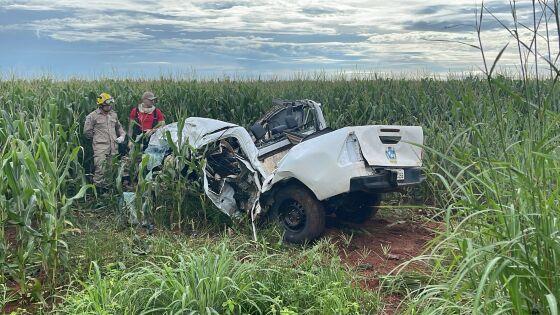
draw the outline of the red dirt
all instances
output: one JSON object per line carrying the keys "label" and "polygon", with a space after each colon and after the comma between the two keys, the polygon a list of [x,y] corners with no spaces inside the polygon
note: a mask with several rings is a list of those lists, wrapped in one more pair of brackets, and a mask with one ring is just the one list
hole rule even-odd
{"label": "red dirt", "polygon": [[[0,314],[9,314],[13,313],[22,314],[33,314],[38,306],[31,303],[29,298],[21,298],[16,300],[8,302],[4,306],[0,305]],[[15,248],[19,245],[17,241],[17,230],[15,226],[7,226],[4,231],[4,237],[9,250]],[[15,281],[7,281],[6,286],[11,294],[18,294],[21,290],[20,284]],[[46,275],[41,271],[36,277],[42,284],[45,280]]]}
{"label": "red dirt", "polygon": [[[0,313],[5,314],[11,314],[12,312],[16,312],[23,305],[27,303],[22,299],[20,300],[12,301],[7,303],[3,308],[0,308]],[[17,292],[20,290],[20,286],[17,282],[13,281],[9,281],[7,284],[7,288],[12,292]]]}
{"label": "red dirt", "polygon": [[8,247],[14,246],[15,248],[16,244],[16,237],[17,233],[16,228],[15,226],[6,226],[4,232],[4,237],[7,243]]}
{"label": "red dirt", "polygon": [[0,314],[32,314],[36,313],[38,308],[39,308],[39,304],[32,304],[28,302],[24,301],[15,301],[7,304],[4,308],[5,309],[0,309]]}
{"label": "red dirt", "polygon": [[[359,284],[364,288],[378,291],[380,283],[380,276],[389,275],[394,268],[416,256],[421,255],[428,241],[435,237],[435,232],[441,225],[436,223],[422,223],[407,221],[397,221],[391,222],[385,219],[375,218],[363,224],[347,224],[341,223],[336,220],[328,221],[328,227],[327,234],[338,240],[340,257],[344,263],[358,272],[365,279]],[[403,296],[392,294],[384,297],[385,308],[382,314],[393,314],[397,312],[397,308]],[[407,266],[406,270],[422,271],[423,267],[416,263]],[[351,234],[352,240],[348,241]]]}

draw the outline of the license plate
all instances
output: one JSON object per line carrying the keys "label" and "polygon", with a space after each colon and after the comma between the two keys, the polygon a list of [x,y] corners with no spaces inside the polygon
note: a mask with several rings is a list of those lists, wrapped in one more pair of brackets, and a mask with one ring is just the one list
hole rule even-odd
{"label": "license plate", "polygon": [[405,178],[405,176],[404,169],[395,169],[397,176],[397,180],[404,180]]}

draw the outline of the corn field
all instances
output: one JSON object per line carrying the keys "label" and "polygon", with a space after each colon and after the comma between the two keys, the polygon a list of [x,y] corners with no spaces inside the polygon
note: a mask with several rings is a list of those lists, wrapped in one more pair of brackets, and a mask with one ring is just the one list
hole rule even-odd
{"label": "corn field", "polygon": [[[545,103],[533,103],[539,96],[536,81],[529,81],[522,90],[523,82],[502,77],[492,78],[490,86],[486,79],[474,77],[438,80],[428,78],[409,80],[370,77],[362,79],[329,78],[318,76],[284,81],[185,81],[163,78],[154,81],[112,80],[85,81],[75,80],[61,82],[46,78],[28,81],[13,79],[0,82],[0,102],[2,106],[0,121],[1,167],[0,196],[1,210],[0,257],[2,282],[19,289],[20,294],[40,300],[45,290],[53,290],[59,282],[57,276],[66,266],[68,253],[72,251],[65,242],[67,234],[73,231],[73,205],[94,189],[87,184],[86,175],[91,169],[90,146],[81,135],[84,117],[95,108],[95,98],[102,90],[114,95],[120,122],[127,122],[128,113],[144,90],[153,90],[160,98],[159,106],[171,122],[186,116],[211,117],[247,126],[268,109],[273,98],[318,100],[323,104],[327,121],[334,127],[350,125],[383,124],[420,125],[424,127],[427,151],[425,168],[430,180],[420,189],[409,193],[438,210],[447,225],[440,240],[428,255],[417,258],[434,267],[431,280],[416,292],[409,292],[410,311],[420,310],[438,313],[443,309],[458,313],[474,309],[482,313],[507,310],[520,314],[533,310],[554,315],[560,291],[560,277],[557,270],[559,253],[558,188],[558,92],[549,79],[538,82],[539,91],[550,90]],[[175,218],[181,216],[181,206]]]}

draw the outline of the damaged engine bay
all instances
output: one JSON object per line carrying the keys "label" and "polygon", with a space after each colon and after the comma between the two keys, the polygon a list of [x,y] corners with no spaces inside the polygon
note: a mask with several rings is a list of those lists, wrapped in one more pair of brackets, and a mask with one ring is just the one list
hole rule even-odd
{"label": "damaged engine bay", "polygon": [[252,211],[255,207],[259,197],[260,184],[255,176],[255,172],[244,155],[236,138],[227,138],[214,143],[210,143],[206,148],[205,156],[207,163],[205,169],[205,175],[208,189],[208,193],[214,196],[213,201],[219,203],[219,208],[231,216]]}
{"label": "damaged engine bay", "polygon": [[[147,170],[150,177],[158,175],[158,171],[169,159],[173,159],[173,151],[181,151],[183,156],[190,160],[195,159],[203,163],[202,173],[197,176],[201,180],[206,195],[219,210],[233,218],[240,218],[247,214],[254,220],[261,210],[259,201],[262,179],[268,175],[258,161],[258,152],[251,137],[243,127],[211,119],[195,117],[191,117],[184,120],[181,124],[173,123],[157,130],[151,138],[148,146],[144,153],[149,157]],[[184,170],[177,169],[176,171],[183,172]]]}

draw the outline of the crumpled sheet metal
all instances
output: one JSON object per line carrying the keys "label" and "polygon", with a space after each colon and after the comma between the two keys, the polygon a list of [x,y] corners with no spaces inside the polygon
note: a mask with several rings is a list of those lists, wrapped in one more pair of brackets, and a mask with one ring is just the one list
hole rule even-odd
{"label": "crumpled sheet metal", "polygon": [[149,145],[143,153],[149,155],[149,159],[146,167],[148,171],[151,171],[156,167],[163,164],[163,161],[165,157],[165,154],[169,148],[170,147],[167,144],[163,145]]}
{"label": "crumpled sheet metal", "polygon": [[[190,117],[186,119],[182,132],[182,142],[186,141],[196,149],[200,148],[208,144],[225,138],[232,137],[237,139],[244,153],[253,167],[260,173],[263,178],[269,175],[264,168],[258,158],[258,150],[246,129],[237,125],[213,119],[197,117]],[[150,139],[149,145],[162,146],[167,146],[167,141],[164,134],[169,130],[172,141],[178,145],[183,145],[179,142],[178,131],[178,127],[177,123],[173,123],[158,129]]]}
{"label": "crumpled sheet metal", "polygon": [[[258,202],[261,187],[259,175],[265,178],[269,176],[262,164],[258,159],[258,150],[254,144],[252,139],[248,132],[242,127],[229,123],[212,119],[196,117],[188,117],[185,122],[182,132],[182,143],[179,143],[178,124],[174,123],[170,124],[158,129],[150,139],[148,147],[144,152],[150,156],[148,164],[148,170],[152,170],[155,167],[163,163],[164,155],[169,148],[165,134],[169,132],[172,141],[179,146],[187,142],[196,149],[198,149],[210,143],[216,142],[222,139],[232,137],[236,138],[243,152],[249,161],[239,159],[253,174],[254,181],[257,185],[256,189],[257,193],[252,195],[250,201],[253,205],[251,212],[252,220],[262,210]],[[234,189],[226,182],[219,195],[209,190],[207,176],[204,176],[204,189],[206,194],[216,207],[225,213],[230,216],[235,216],[238,212],[237,205],[234,197]]]}

